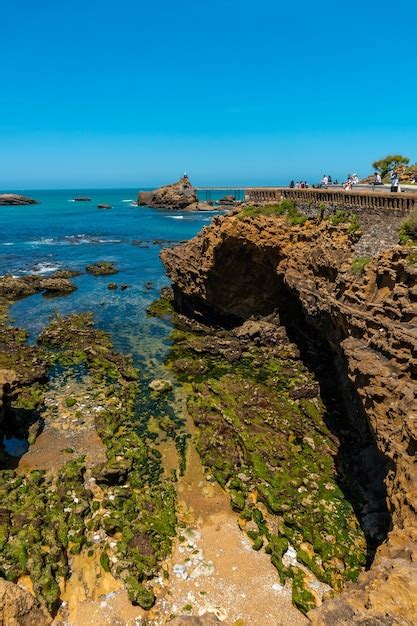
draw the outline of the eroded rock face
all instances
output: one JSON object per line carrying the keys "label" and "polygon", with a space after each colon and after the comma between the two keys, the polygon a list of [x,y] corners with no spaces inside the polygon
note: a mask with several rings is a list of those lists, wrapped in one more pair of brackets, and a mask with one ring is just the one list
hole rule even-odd
{"label": "eroded rock face", "polygon": [[0,578],[0,623],[6,626],[46,626],[52,622],[50,617],[40,606],[36,599],[27,591],[14,583],[8,582]]}
{"label": "eroded rock face", "polygon": [[193,187],[187,175],[184,175],[180,180],[173,184],[161,187],[155,191],[149,192],[139,192],[137,202],[139,206],[145,205],[156,208],[160,208],[174,210],[198,210],[198,200],[196,191]]}
{"label": "eroded rock face", "polygon": [[417,504],[415,455],[417,448],[415,371],[417,338],[416,281],[417,271],[409,248],[394,246],[368,261],[359,273],[355,271],[354,240],[347,225],[334,226],[325,221],[293,225],[285,218],[259,216],[252,218],[233,217],[213,219],[213,226],[188,243],[162,252],[161,257],[173,282],[176,307],[183,312],[198,319],[234,326],[253,316],[264,316],[278,310],[281,319],[288,328],[300,313],[315,334],[332,349],[335,375],[339,380],[350,422],[346,428],[364,429],[370,427],[380,454],[385,457],[388,470],[385,481],[392,527],[387,539],[378,549],[371,569],[360,576],[359,582],[311,614],[314,624],[346,624],[357,623],[408,624],[417,623]]}
{"label": "eroded rock face", "polygon": [[31,198],[16,194],[0,194],[0,206],[5,205],[3,206],[14,205],[26,205],[37,204],[38,202]]}

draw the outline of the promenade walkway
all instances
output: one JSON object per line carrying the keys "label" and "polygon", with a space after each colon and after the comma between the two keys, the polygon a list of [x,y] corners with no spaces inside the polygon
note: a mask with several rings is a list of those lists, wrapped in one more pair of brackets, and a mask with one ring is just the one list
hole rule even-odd
{"label": "promenade walkway", "polygon": [[379,191],[360,188],[348,191],[338,188],[311,189],[313,188],[302,189],[283,187],[253,187],[246,189],[246,199],[252,202],[278,202],[284,199],[291,199],[298,203],[315,206],[323,204],[327,207],[346,209],[389,209],[398,214],[404,216],[417,207],[417,192],[406,192],[394,193],[385,190]]}

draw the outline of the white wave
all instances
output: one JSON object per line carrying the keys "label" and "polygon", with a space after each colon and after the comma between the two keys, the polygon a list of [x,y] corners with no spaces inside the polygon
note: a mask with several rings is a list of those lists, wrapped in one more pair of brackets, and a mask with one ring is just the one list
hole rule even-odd
{"label": "white wave", "polygon": [[75,202],[75,200],[73,199],[68,199],[68,202]]}
{"label": "white wave", "polygon": [[7,246],[11,246],[15,245],[14,242],[5,242],[1,245]]}
{"label": "white wave", "polygon": [[131,199],[124,199],[121,201],[125,203],[129,202],[133,202],[135,200]]}
{"label": "white wave", "polygon": [[59,265],[54,264],[50,263],[38,263],[33,267],[32,272],[33,274],[37,274],[41,275],[49,273],[54,272],[60,269],[61,266]]}
{"label": "white wave", "polygon": [[42,238],[38,240],[34,240],[26,242],[27,243],[31,245],[56,245],[57,242],[52,238]]}
{"label": "white wave", "polygon": [[182,215],[178,216],[166,216],[167,218],[172,219],[184,219],[184,216]]}
{"label": "white wave", "polygon": [[74,245],[87,244],[101,244],[120,243],[123,241],[119,239],[108,239],[96,237],[81,234],[79,235],[65,236],[65,243]]}

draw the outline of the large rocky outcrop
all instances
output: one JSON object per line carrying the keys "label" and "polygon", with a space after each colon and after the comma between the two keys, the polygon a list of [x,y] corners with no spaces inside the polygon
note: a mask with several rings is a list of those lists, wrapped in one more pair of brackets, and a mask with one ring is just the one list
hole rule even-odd
{"label": "large rocky outcrop", "polygon": [[[289,326],[301,316],[312,333],[331,349],[334,363],[334,375],[342,389],[349,429],[371,429],[377,449],[385,460],[387,497],[392,526],[386,540],[378,549],[371,568],[360,576],[359,581],[312,613],[311,617],[314,624],[417,624],[417,473],[416,468],[417,434],[416,420],[417,312],[416,268],[408,247],[395,246],[372,259],[355,259],[354,239],[347,224],[333,225],[326,221],[311,221],[295,226],[284,217],[259,216],[254,218],[238,216],[214,219],[213,225],[188,243],[162,252],[161,257],[172,280],[177,309],[194,317],[231,326],[251,317],[278,311],[283,322]],[[372,466],[369,475],[369,488],[372,489]]]}
{"label": "large rocky outcrop", "polygon": [[0,194],[0,206],[5,205],[26,205],[37,204],[38,202],[31,198],[22,195],[16,194]]}
{"label": "large rocky outcrop", "polygon": [[155,208],[160,208],[172,210],[198,210],[198,200],[196,191],[186,174],[180,180],[173,184],[161,187],[151,192],[146,191],[139,192],[137,202],[139,206],[145,205]]}

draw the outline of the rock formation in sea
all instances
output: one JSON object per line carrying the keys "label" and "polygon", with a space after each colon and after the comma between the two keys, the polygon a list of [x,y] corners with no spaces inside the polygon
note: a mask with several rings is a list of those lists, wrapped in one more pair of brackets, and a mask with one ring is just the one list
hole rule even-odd
{"label": "rock formation in sea", "polygon": [[31,198],[22,195],[16,194],[0,194],[0,206],[21,205],[26,205],[37,204],[38,202]]}
{"label": "rock formation in sea", "polygon": [[144,205],[156,208],[160,208],[172,210],[198,210],[198,200],[196,191],[186,174],[180,180],[175,183],[165,186],[159,188],[154,191],[143,191],[139,192],[137,202],[140,207]]}
{"label": "rock formation in sea", "polygon": [[[344,477],[353,484],[359,475],[366,502],[358,514],[369,543],[369,570],[364,570],[355,584],[349,583],[343,592],[310,613],[313,624],[417,624],[417,472],[416,387],[415,383],[417,334],[416,248],[411,245],[393,245],[387,250],[381,250],[375,238],[373,256],[358,256],[362,234],[356,218],[340,215],[326,219],[307,219],[293,210],[286,215],[273,215],[273,208],[247,209],[233,216],[215,218],[211,226],[187,243],[161,252],[161,258],[172,281],[176,310],[195,320],[228,328],[238,327],[243,322],[275,315],[308,361],[313,353],[320,383],[330,396],[339,394],[344,420],[339,433],[344,454],[357,475]],[[320,381],[323,360],[328,362],[325,378]],[[225,429],[229,421],[225,413]]]}

